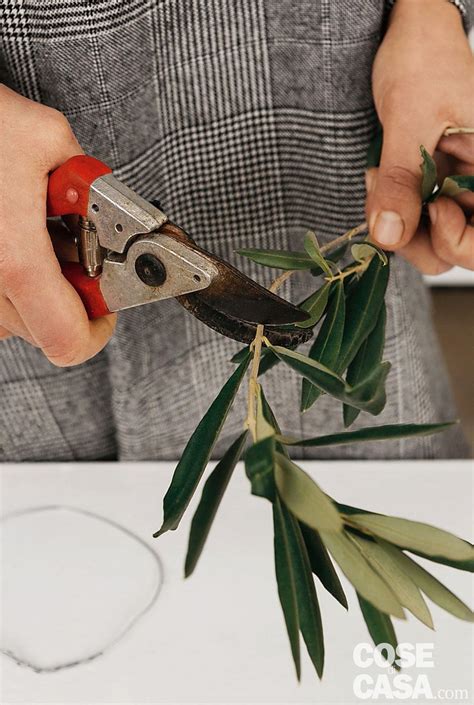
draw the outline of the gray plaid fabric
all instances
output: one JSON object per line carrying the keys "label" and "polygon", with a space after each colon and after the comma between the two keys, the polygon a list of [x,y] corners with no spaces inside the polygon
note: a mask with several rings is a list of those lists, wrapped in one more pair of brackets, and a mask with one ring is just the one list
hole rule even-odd
{"label": "gray plaid fabric", "polygon": [[[0,58],[0,74],[13,89],[64,112],[86,152],[108,163],[117,175],[146,198],[158,198],[167,214],[194,235],[200,244],[236,262],[233,249],[248,246],[300,249],[303,232],[310,227],[322,238],[332,238],[364,219],[364,156],[376,122],[370,91],[370,69],[382,32],[385,8],[380,0],[67,0],[3,0],[3,40]],[[121,313],[117,331],[104,353],[77,369],[56,369],[38,351],[15,339],[0,343],[0,455],[5,460],[49,459],[72,460],[114,457],[125,459],[177,458],[195,426],[232,369],[228,359],[240,346],[203,326],[172,300]],[[388,330],[386,356],[394,364],[388,380],[388,407],[375,421],[363,413],[356,424],[441,421],[456,416],[431,325],[428,299],[418,273],[396,258],[388,296]],[[342,428],[340,406],[325,396],[302,419],[298,412],[300,382],[281,364],[266,377],[266,390],[284,430],[293,434],[312,435]],[[432,438],[314,451],[318,457],[458,457],[466,452],[458,429]],[[241,429],[246,403],[242,393],[216,453]],[[297,301],[308,292],[308,280],[302,276],[290,282],[283,294]],[[241,260],[237,265],[266,284],[272,274]]]}

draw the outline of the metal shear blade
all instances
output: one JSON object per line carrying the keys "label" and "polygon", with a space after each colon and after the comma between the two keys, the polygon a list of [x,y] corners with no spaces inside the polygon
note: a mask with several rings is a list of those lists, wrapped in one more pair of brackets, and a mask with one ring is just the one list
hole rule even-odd
{"label": "metal shear blade", "polygon": [[180,241],[185,242],[189,249],[199,254],[208,260],[217,269],[217,274],[205,288],[200,287],[193,295],[209,307],[225,315],[250,324],[263,324],[271,326],[300,322],[307,320],[309,314],[261,286],[221,258],[201,248],[180,228],[170,223],[167,223],[160,228],[159,232]]}
{"label": "metal shear blade", "polygon": [[267,337],[274,343],[294,347],[312,336],[312,329],[290,328],[280,328],[287,324],[303,321],[308,318],[308,314],[255,282],[221,258],[202,249],[180,228],[170,223],[165,223],[158,232],[186,244],[190,251],[200,255],[213,265],[217,273],[206,287],[176,297],[179,303],[197,318],[213,329],[230,338],[249,343],[253,340],[257,324],[265,324]]}

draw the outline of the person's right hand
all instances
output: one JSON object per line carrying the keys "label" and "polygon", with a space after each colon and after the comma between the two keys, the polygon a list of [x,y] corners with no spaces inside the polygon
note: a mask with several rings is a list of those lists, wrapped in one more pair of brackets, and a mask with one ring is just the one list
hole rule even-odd
{"label": "person's right hand", "polygon": [[81,363],[98,353],[106,344],[113,332],[116,316],[112,315],[90,322],[79,296],[63,276],[46,225],[46,201],[48,174],[71,157],[83,153],[66,118],[58,111],[29,100],[0,84],[0,340],[13,336],[18,336],[39,348],[54,365],[64,367]]}

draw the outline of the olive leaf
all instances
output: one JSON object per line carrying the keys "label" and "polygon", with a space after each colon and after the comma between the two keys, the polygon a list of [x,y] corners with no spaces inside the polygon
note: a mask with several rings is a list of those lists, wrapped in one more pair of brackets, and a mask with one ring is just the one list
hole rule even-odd
{"label": "olive leaf", "polygon": [[185,577],[190,576],[195,568],[203,549],[221,501],[236,465],[241,455],[248,433],[246,429],[233,443],[216,466],[205,483],[200,501],[192,520],[185,565]]}
{"label": "olive leaf", "polygon": [[[470,572],[474,572],[474,557],[467,559],[457,560],[451,559],[441,556],[430,555],[422,551],[416,550],[405,545],[398,546],[403,550],[408,550],[416,555],[431,561],[461,570]],[[364,509],[341,503],[335,502],[336,507],[341,514],[351,517],[358,514],[363,514],[367,515],[380,516],[380,514]],[[467,547],[472,546],[467,541]],[[360,432],[356,431],[351,433],[357,434]],[[447,424],[448,427],[453,424]],[[363,432],[368,429],[362,429]]]}
{"label": "olive leaf", "polygon": [[287,508],[282,503],[281,508],[286,527],[295,582],[300,629],[310,657],[320,678],[322,677],[324,662],[324,645],[323,630],[319,605],[309,559],[299,525]]}
{"label": "olive leaf", "polygon": [[292,559],[290,539],[288,533],[282,506],[277,496],[273,505],[274,543],[275,569],[279,597],[285,621],[298,680],[301,674],[299,632],[300,627],[295,572]]}
{"label": "olive leaf", "polygon": [[322,365],[306,356],[279,346],[269,346],[272,351],[285,363],[321,390],[341,401],[376,415],[381,412],[385,404],[384,383],[390,367],[389,363],[384,363],[375,370],[362,382],[352,389],[340,376]]}
{"label": "olive leaf", "polygon": [[211,454],[250,362],[250,354],[248,354],[224,385],[195,430],[185,448],[176,468],[171,482],[163,501],[163,522],[161,528],[152,535],[158,537],[167,531],[176,529],[195,491],[210,458]]}
{"label": "olive leaf", "polygon": [[375,327],[383,304],[389,276],[389,264],[385,265],[379,258],[373,258],[358,282],[349,290],[346,302],[346,312],[344,333],[339,355],[337,372],[341,373],[345,371],[356,355],[362,344]]}
{"label": "olive leaf", "polygon": [[373,605],[383,612],[404,619],[405,615],[399,601],[391,588],[380,575],[372,568],[355,543],[351,540],[346,532],[321,532],[321,537],[326,547],[356,590],[360,594]]}
{"label": "olive leaf", "polygon": [[429,201],[434,189],[435,189],[437,182],[437,170],[436,165],[433,159],[422,144],[420,150],[422,158],[422,162],[420,166],[422,172],[421,193],[422,201],[425,202]]}
{"label": "olive leaf", "polygon": [[350,519],[356,526],[360,526],[363,530],[367,530],[375,536],[407,549],[421,551],[429,556],[442,556],[454,560],[471,560],[474,556],[474,547],[467,542],[451,533],[431,525],[398,517],[388,516],[380,514],[353,514]]}
{"label": "olive leaf", "polygon": [[[297,439],[278,436],[278,440],[285,445],[291,445],[307,447],[319,447],[359,442],[378,441],[429,435],[435,433],[441,432],[454,425],[453,422],[436,424],[394,424],[369,427],[354,431],[349,431],[332,434],[306,439]],[[364,514],[364,509],[359,511]]]}
{"label": "olive leaf", "polygon": [[[320,276],[324,270],[319,267],[315,267],[315,260],[306,252],[298,251],[278,250],[251,248],[239,249],[235,251],[236,253],[249,259],[260,265],[272,268],[286,270],[309,270],[313,276]],[[326,258],[326,260],[335,263],[344,256],[347,248],[346,243],[340,247],[334,249]]]}
{"label": "olive leaf", "polygon": [[295,324],[299,327],[306,328],[315,326],[324,314],[328,302],[329,294],[331,287],[331,283],[327,281],[321,288],[316,291],[303,302],[299,307],[309,314],[309,318],[301,323]]}
{"label": "olive leaf", "polygon": [[[319,332],[308,354],[309,358],[317,361],[326,367],[332,370],[336,367],[343,335],[345,318],[345,295],[343,282],[339,280],[333,284],[334,291],[327,314]],[[303,379],[300,409],[302,413],[309,409],[315,402],[322,392],[307,379]]]}
{"label": "olive leaf", "polygon": [[321,252],[317,238],[314,232],[308,231],[305,236],[304,241],[304,246],[307,253],[313,260],[321,270],[331,277],[332,275],[332,271],[330,265]]}
{"label": "olive leaf", "polygon": [[262,440],[275,435],[275,429],[273,424],[269,421],[265,412],[267,410],[268,404],[265,399],[265,407],[264,409],[263,392],[261,386],[258,384],[257,393],[256,424],[256,432],[258,440]]}
{"label": "olive leaf", "polygon": [[[362,614],[370,635],[373,641],[376,646],[383,644],[390,644],[396,653],[398,642],[392,622],[389,616],[379,610],[375,607],[358,593],[357,594],[359,603]],[[392,664],[395,669],[400,670],[400,666],[395,662]],[[383,655],[383,648],[381,652]]]}
{"label": "olive leaf", "polygon": [[276,494],[275,477],[274,479],[275,450],[283,454],[287,454],[282,444],[276,440],[276,433],[280,433],[280,429],[270,406],[260,385],[258,391],[257,416],[257,436],[262,438],[249,447],[245,455],[245,467],[247,476],[251,483],[251,494],[265,498],[273,502]]}
{"label": "olive leaf", "polygon": [[309,270],[314,268],[314,260],[305,252],[278,250],[257,249],[253,248],[247,248],[245,249],[236,249],[236,253],[249,259],[260,265],[285,270]]}
{"label": "olive leaf", "polygon": [[439,196],[448,197],[455,197],[465,192],[474,192],[474,176],[469,176],[453,175],[445,178],[440,188],[434,193],[432,200],[436,200]]}
{"label": "olive leaf", "polygon": [[466,560],[454,560],[450,559],[440,556],[431,556],[424,553],[420,551],[413,550],[404,546],[400,548],[406,549],[418,556],[440,564],[442,564],[456,569],[473,573],[474,571],[474,557],[470,559]]}
{"label": "olive leaf", "polygon": [[384,265],[388,264],[388,258],[386,253],[378,247],[372,243],[366,242],[356,243],[351,246],[351,253],[355,261],[363,263],[372,258],[376,254]]}
{"label": "olive leaf", "polygon": [[268,437],[255,443],[246,450],[245,457],[245,468],[246,474],[251,484],[251,494],[258,496],[263,497],[273,502],[275,497],[274,468],[274,461],[275,441],[275,437]]}
{"label": "olive leaf", "polygon": [[351,539],[355,542],[368,562],[390,586],[402,606],[406,608],[423,623],[430,628],[434,629],[431,615],[419,589],[411,579],[401,568],[399,562],[394,559],[390,552],[386,551],[383,546],[372,540],[356,535],[351,535]]}
{"label": "olive leaf", "polygon": [[[281,434],[281,431],[272,409],[271,408],[267,400],[262,388],[260,388],[260,392],[262,408],[262,412],[266,419],[271,425],[275,431],[275,434]],[[284,455],[288,456],[288,453],[285,447],[278,440],[275,435],[275,450]]]}
{"label": "olive leaf", "polygon": [[446,611],[463,620],[473,622],[474,620],[474,614],[469,607],[433,576],[399,549],[387,542],[380,541],[384,548],[384,550],[392,556],[394,560],[398,562],[400,567],[429,599]]}
{"label": "olive leaf", "polygon": [[301,522],[300,527],[305,544],[312,571],[319,579],[328,592],[333,595],[338,602],[348,610],[347,600],[340,581],[327,550],[318,532]]}
{"label": "olive leaf", "polygon": [[[383,302],[375,327],[362,344],[347,370],[346,380],[349,384],[354,385],[362,381],[375,368],[379,365],[382,359],[385,343],[386,313],[386,306]],[[359,414],[360,410],[344,404],[343,409],[344,426],[347,428],[355,421]]]}
{"label": "olive leaf", "polygon": [[306,473],[286,456],[276,452],[275,457],[275,480],[279,495],[293,515],[312,528],[329,532],[337,532],[342,530],[343,526],[342,520],[332,501]]}

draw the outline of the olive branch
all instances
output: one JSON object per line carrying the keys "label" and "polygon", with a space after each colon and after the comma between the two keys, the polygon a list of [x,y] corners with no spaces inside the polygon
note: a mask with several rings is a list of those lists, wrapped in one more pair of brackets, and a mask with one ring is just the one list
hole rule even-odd
{"label": "olive branch", "polygon": [[[299,305],[309,314],[308,320],[289,328],[311,327],[321,324],[307,355],[269,343],[263,325],[257,326],[254,341],[232,357],[235,369],[194,431],[179,461],[163,503],[163,524],[154,537],[177,528],[200,482],[232,404],[249,368],[248,407],[243,430],[208,476],[192,521],[185,564],[185,577],[192,574],[201,555],[213,521],[237,463],[243,455],[252,493],[271,502],[273,513],[275,569],[278,591],[297,676],[300,677],[300,632],[319,678],[324,667],[324,639],[315,579],[347,610],[348,603],[333,562],[353,585],[364,620],[375,644],[387,643],[397,648],[397,639],[391,617],[406,618],[405,609],[433,629],[433,622],[425,597],[460,619],[474,621],[473,611],[411,556],[415,555],[465,571],[474,571],[474,548],[470,543],[434,526],[345,505],[328,496],[312,478],[290,458],[291,447],[319,447],[420,436],[440,432],[450,427],[452,423],[382,425],[347,431],[362,411],[375,416],[381,413],[386,403],[385,383],[391,364],[383,359],[386,317],[385,296],[390,273],[390,258],[366,237],[367,224],[363,223],[321,247],[313,231],[306,233],[303,252],[250,249],[237,251],[260,265],[284,270],[269,287],[274,292],[297,271],[305,270],[319,281],[319,287]],[[303,414],[325,393],[341,402],[345,431],[301,440],[283,435],[259,379],[276,364],[286,364],[302,378],[300,410]],[[474,176],[449,176],[439,186],[435,162],[422,146],[422,200],[425,205],[441,196],[454,197],[464,191],[474,191]],[[378,134],[369,151],[369,167],[379,164],[382,139]],[[468,133],[472,128],[448,128],[445,134]],[[338,266],[350,246],[351,261],[343,267]]]}

